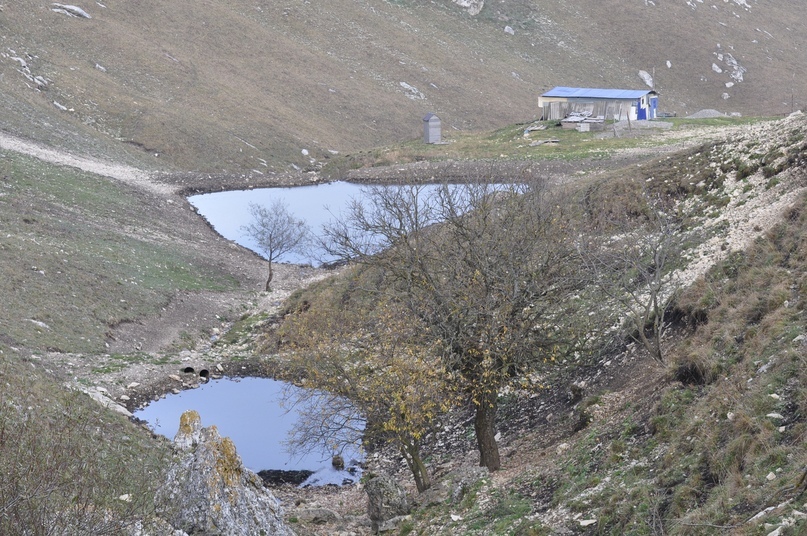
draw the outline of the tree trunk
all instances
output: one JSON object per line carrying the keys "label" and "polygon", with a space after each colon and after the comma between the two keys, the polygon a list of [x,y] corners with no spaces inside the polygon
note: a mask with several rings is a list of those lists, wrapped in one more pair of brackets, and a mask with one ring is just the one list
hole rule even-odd
{"label": "tree trunk", "polygon": [[496,433],[495,429],[497,408],[497,393],[493,392],[485,395],[476,406],[476,411],[474,425],[477,442],[480,453],[480,466],[487,467],[489,471],[497,471],[500,467],[500,460],[498,448],[495,437]]}
{"label": "tree trunk", "polygon": [[270,285],[273,278],[273,274],[272,263],[270,261],[269,265],[268,276],[266,283],[265,288],[266,293],[271,291],[271,287]]}
{"label": "tree trunk", "polygon": [[401,451],[413,475],[418,492],[422,493],[431,487],[431,483],[428,471],[419,453],[419,447],[415,444],[401,444]]}

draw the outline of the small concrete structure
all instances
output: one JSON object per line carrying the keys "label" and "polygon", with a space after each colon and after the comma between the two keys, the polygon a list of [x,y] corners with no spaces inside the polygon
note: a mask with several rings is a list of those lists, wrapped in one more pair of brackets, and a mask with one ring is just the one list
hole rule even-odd
{"label": "small concrete structure", "polygon": [[437,144],[441,143],[441,121],[438,116],[433,113],[429,113],[423,117],[424,133],[423,142],[429,144]]}

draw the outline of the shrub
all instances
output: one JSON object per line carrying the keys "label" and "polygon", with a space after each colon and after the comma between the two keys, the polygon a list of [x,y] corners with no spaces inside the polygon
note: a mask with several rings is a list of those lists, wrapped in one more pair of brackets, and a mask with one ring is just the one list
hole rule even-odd
{"label": "shrub", "polygon": [[119,534],[139,520],[147,519],[153,510],[154,491],[161,481],[167,453],[153,443],[144,431],[135,427],[121,416],[103,408],[83,393],[66,390],[42,374],[19,363],[0,360],[0,380],[4,385],[0,404],[0,534],[18,534],[22,526],[28,535],[63,534]]}
{"label": "shrub", "polygon": [[736,164],[736,180],[742,180],[749,177],[757,172],[759,168],[759,164],[755,162],[753,163],[748,163],[740,161]]}

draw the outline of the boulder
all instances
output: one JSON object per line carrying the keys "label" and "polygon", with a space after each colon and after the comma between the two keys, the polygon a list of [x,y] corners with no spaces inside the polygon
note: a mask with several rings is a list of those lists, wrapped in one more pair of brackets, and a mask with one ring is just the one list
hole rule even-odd
{"label": "boulder", "polygon": [[405,491],[399,483],[387,475],[376,475],[368,480],[365,485],[365,491],[368,496],[368,512],[372,525],[373,532],[378,534],[379,528],[394,518],[407,515],[410,511],[410,505]]}
{"label": "boulder", "polygon": [[92,387],[87,389],[83,389],[84,392],[94,400],[103,406],[129,418],[134,415],[126,409],[123,405],[117,403],[108,396],[108,392],[106,389],[97,387]]}
{"label": "boulder", "polygon": [[345,468],[345,463],[344,459],[341,455],[337,454],[332,457],[332,465],[334,469],[340,470],[344,470]]}
{"label": "boulder", "polygon": [[296,510],[295,515],[301,523],[308,523],[317,525],[321,525],[338,522],[340,518],[338,514],[332,510],[325,508],[309,508],[305,509]]}
{"label": "boulder", "polygon": [[279,501],[265,488],[260,478],[253,472],[244,467],[232,441],[226,437],[222,438],[214,425],[203,429],[199,414],[195,411],[188,411],[181,416],[179,430],[173,442],[180,454],[179,458],[169,470],[165,483],[158,492],[156,500],[159,515],[176,529],[191,534],[229,535],[258,534],[293,536],[293,532],[283,521]]}
{"label": "boulder", "polygon": [[415,499],[418,507],[429,507],[447,503],[455,505],[462,501],[462,500],[470,489],[477,485],[478,482],[488,477],[489,473],[488,469],[484,467],[460,467],[434,483],[430,489],[418,495]]}
{"label": "boulder", "polygon": [[51,10],[58,13],[74,17],[78,17],[82,18],[91,19],[92,18],[86,11],[79,7],[74,5],[64,5],[66,4],[53,3],[52,5],[54,6]]}

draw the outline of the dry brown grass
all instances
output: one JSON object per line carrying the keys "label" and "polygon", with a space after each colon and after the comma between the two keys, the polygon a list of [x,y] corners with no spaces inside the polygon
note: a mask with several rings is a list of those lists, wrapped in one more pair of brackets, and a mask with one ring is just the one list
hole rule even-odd
{"label": "dry brown grass", "polygon": [[[693,10],[683,2],[647,6],[642,2],[623,2],[618,9],[597,0],[586,0],[573,9],[558,1],[535,3],[525,0],[489,5],[475,18],[446,0],[431,2],[369,0],[303,4],[268,2],[133,2],[117,0],[82,6],[92,14],[91,20],[64,17],[35,0],[17,0],[5,4],[0,17],[3,55],[0,59],[0,90],[5,104],[0,128],[53,144],[165,169],[286,171],[290,162],[304,169],[312,165],[300,152],[307,148],[319,163],[328,160],[331,150],[344,152],[420,138],[422,116],[429,111],[440,114],[446,133],[483,129],[536,119],[538,94],[556,85],[644,87],[636,73],[641,69],[655,72],[664,110],[686,113],[706,107],[768,115],[790,110],[791,93],[797,106],[806,98],[794,89],[792,74],[804,69],[805,26],[801,18],[791,16],[799,7],[797,0],[755,6],[747,13],[731,2],[715,11],[705,6]],[[711,72],[718,42],[749,69],[744,82],[727,91],[726,76]],[[32,73],[51,80],[46,91],[36,91],[12,57],[24,58]],[[412,99],[402,82],[417,88],[425,97]],[[54,100],[74,111],[56,110]],[[505,24],[515,29],[515,36],[504,32]],[[720,97],[725,90],[733,95],[728,102]]]}
{"label": "dry brown grass", "polygon": [[116,535],[128,533],[138,521],[147,520],[154,512],[154,492],[161,483],[170,454],[165,443],[152,441],[149,433],[129,422],[123,417],[103,408],[83,393],[71,391],[60,385],[35,362],[19,362],[0,353],[0,380],[3,386],[0,398],[0,467],[3,477],[0,483],[0,533],[36,535],[61,534],[103,534]]}

